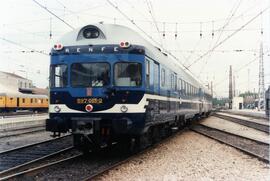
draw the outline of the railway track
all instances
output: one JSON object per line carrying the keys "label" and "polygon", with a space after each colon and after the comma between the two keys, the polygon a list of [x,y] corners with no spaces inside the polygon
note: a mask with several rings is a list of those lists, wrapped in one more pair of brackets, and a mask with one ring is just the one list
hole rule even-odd
{"label": "railway track", "polygon": [[8,137],[17,136],[25,134],[28,134],[38,132],[45,131],[45,125],[43,124],[38,124],[40,125],[36,125],[24,127],[19,128],[5,129],[1,129],[0,132],[0,138],[4,138]]}
{"label": "railway track", "polygon": [[10,113],[0,113],[0,118],[12,118],[16,117],[20,116],[18,117],[34,116],[39,116],[46,115],[49,113],[43,112],[38,113],[30,112],[14,112]]}
{"label": "railway track", "polygon": [[269,144],[255,140],[251,139],[238,135],[221,130],[203,125],[199,124],[194,126],[190,129],[198,133],[216,140],[220,142],[224,143],[255,157],[265,162],[269,163]]}
{"label": "railway track", "polygon": [[215,113],[211,116],[213,116],[227,120],[243,125],[258,130],[265,132],[269,134],[269,124],[265,124],[253,121],[250,121],[246,119],[242,119],[237,117],[221,114]]}
{"label": "railway track", "polygon": [[51,157],[67,151],[73,149],[72,143],[72,139],[71,135],[67,135],[62,137],[54,139],[48,140],[33,144],[27,145],[13,149],[1,152],[0,153],[0,178],[1,178],[7,175],[13,171],[21,168],[26,167],[39,161],[50,158]]}
{"label": "railway track", "polygon": [[[66,174],[68,173],[74,177],[76,177],[76,180],[93,180],[102,174],[112,169],[133,159],[139,155],[144,153],[154,148],[159,144],[163,143],[174,135],[168,137],[153,145],[142,150],[142,151],[130,154],[124,154],[120,151],[115,150],[111,153],[107,153],[99,155],[93,154],[89,155],[89,157],[83,156],[82,153],[69,158],[67,158],[46,164],[24,171],[2,178],[2,180],[19,180],[23,178],[34,179],[32,178],[41,173],[43,177],[45,173],[41,171],[49,169],[50,167],[53,171],[53,167],[58,167],[62,164],[61,168],[66,169],[62,166],[65,165],[67,170],[62,171]],[[74,176],[77,174],[78,170],[74,169],[74,164],[78,166],[78,165],[87,164],[88,171],[86,175],[81,175],[80,173],[78,177]],[[52,176],[54,180],[58,179],[63,180],[60,174],[58,175],[54,175]],[[188,129],[184,129],[177,133],[180,134]],[[53,179],[49,177],[50,178],[45,178],[48,180]],[[73,178],[68,178],[71,179]]]}

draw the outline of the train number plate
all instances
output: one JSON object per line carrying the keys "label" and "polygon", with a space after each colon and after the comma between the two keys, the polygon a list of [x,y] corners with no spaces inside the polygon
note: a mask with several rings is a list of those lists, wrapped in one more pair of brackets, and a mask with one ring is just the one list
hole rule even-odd
{"label": "train number plate", "polygon": [[103,99],[101,98],[78,98],[76,102],[78,103],[76,104],[102,104],[103,103]]}

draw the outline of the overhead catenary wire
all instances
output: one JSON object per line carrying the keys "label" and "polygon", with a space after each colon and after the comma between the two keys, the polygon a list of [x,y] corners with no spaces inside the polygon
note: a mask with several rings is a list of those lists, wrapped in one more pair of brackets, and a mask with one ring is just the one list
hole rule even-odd
{"label": "overhead catenary wire", "polygon": [[118,6],[113,3],[109,0],[105,0],[113,7],[123,16],[128,20],[137,28],[142,32],[151,40],[159,46],[162,47],[160,43],[156,41],[153,37],[149,35],[139,26],[135,23],[133,19],[129,18],[126,14],[119,9]]}
{"label": "overhead catenary wire", "polygon": [[159,34],[158,36],[160,40],[160,42],[163,48],[163,46],[162,40],[159,28],[156,20],[154,14],[151,2],[149,0],[145,0],[148,8],[148,11],[152,19],[156,29]]}
{"label": "overhead catenary wire", "polygon": [[16,42],[12,40],[7,39],[3,37],[0,37],[0,40],[4,41],[17,46],[22,48],[30,50],[34,52],[48,56],[49,56],[49,54],[42,51],[39,51],[33,48],[31,48],[22,44]]}
{"label": "overhead catenary wire", "polygon": [[[215,21],[213,19],[212,22],[212,30],[211,34],[212,36],[212,40],[209,45],[209,49],[210,48],[214,39],[213,39],[215,31],[214,29],[214,25]],[[200,23],[200,38],[199,40],[195,45],[193,49],[195,50],[199,44],[202,37],[202,26]],[[224,30],[228,23],[230,21],[233,16],[231,16],[231,18],[227,18],[226,20],[227,22],[224,27],[223,30]],[[199,76],[199,78],[203,70],[207,63],[207,60],[206,62],[203,66],[200,71]],[[188,61],[185,61],[184,65],[185,63],[185,66],[187,62],[188,63],[192,55],[191,53],[188,58]],[[234,7],[233,8],[231,11],[233,11]],[[221,34],[220,35],[221,37]]]}
{"label": "overhead catenary wire", "polygon": [[[225,22],[225,23],[222,27],[217,39],[215,43],[214,42],[214,46],[216,46],[220,39],[223,33],[223,32],[228,25],[229,25],[231,20],[240,6],[240,5],[242,1],[243,0],[239,0],[238,4],[236,4],[236,8],[234,5],[233,7],[229,14],[229,16],[227,22]],[[200,76],[207,64],[210,59],[213,52],[213,51],[209,53],[209,57],[207,58],[205,62],[201,68],[199,74],[199,78]],[[212,23],[212,39],[214,35],[213,25]],[[213,40],[213,38],[209,45],[209,49],[212,46]]]}
{"label": "overhead catenary wire", "polygon": [[39,6],[55,17],[65,24],[69,27],[74,30],[75,28],[60,17],[51,11],[46,7],[41,4],[37,1],[35,0],[31,0],[34,2]]}
{"label": "overhead catenary wire", "polygon": [[235,31],[229,35],[217,44],[214,46],[213,47],[198,58],[194,60],[191,64],[186,67],[189,68],[211,52],[212,51],[224,43],[229,39],[239,32],[240,31],[245,27],[252,22],[257,18],[263,13],[267,11],[270,8],[268,7],[266,8],[261,12],[257,14],[247,22]]}
{"label": "overhead catenary wire", "polygon": [[[136,27],[142,32],[151,40],[156,44],[161,47],[160,43],[159,43],[151,36],[147,33],[139,26],[135,23],[133,19],[129,18],[125,13],[120,10],[118,6],[113,3],[109,0],[105,0],[114,8],[123,16],[128,20]],[[203,81],[198,77],[187,67],[173,54],[167,50],[163,48],[164,51],[173,58],[180,64],[177,65],[180,65],[187,70],[189,74],[193,76],[198,81],[202,83]]]}

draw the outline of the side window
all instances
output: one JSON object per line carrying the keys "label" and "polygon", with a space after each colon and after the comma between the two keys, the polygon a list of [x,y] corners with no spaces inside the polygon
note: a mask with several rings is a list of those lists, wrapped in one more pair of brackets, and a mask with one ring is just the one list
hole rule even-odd
{"label": "side window", "polygon": [[147,59],[145,62],[146,79],[146,87],[149,88],[150,86],[150,63]]}
{"label": "side window", "polygon": [[190,90],[190,86],[188,82],[187,84],[187,94],[189,97]]}
{"label": "side window", "polygon": [[186,95],[186,85],[185,81],[182,81],[183,89],[183,94]]}
{"label": "side window", "polygon": [[25,103],[25,98],[23,98],[22,101],[22,103]]}
{"label": "side window", "polygon": [[188,97],[189,95],[189,83],[187,83],[186,89],[187,91],[186,90]]}
{"label": "side window", "polygon": [[174,90],[174,82],[175,84],[174,79],[174,74],[171,74],[171,89]]}
{"label": "side window", "polygon": [[161,86],[164,87],[165,85],[165,70],[163,67],[161,70]]}
{"label": "side window", "polygon": [[174,90],[177,91],[177,74],[175,72],[174,77]]}
{"label": "side window", "polygon": [[178,82],[178,91],[182,90],[181,89],[181,79],[179,77]]}

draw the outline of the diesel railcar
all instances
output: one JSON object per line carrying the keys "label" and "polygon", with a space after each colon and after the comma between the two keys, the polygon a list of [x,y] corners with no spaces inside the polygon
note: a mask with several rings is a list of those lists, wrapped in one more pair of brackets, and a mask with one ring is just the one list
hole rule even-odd
{"label": "diesel railcar", "polygon": [[147,41],[137,33],[128,27],[111,24],[94,24],[77,29],[63,36],[53,48],[51,52],[50,79],[50,94],[49,117],[46,121],[46,130],[56,133],[72,132],[74,139],[74,145],[78,148],[84,150],[95,150],[113,143],[123,141],[128,143],[132,140],[140,145],[145,140],[155,139],[170,132],[171,128],[179,128],[186,124],[189,120],[210,114],[212,107],[212,98],[209,91],[198,81],[181,67],[178,62]]}
{"label": "diesel railcar", "polygon": [[29,110],[33,111],[44,112],[48,110],[48,96],[44,95],[25,94],[19,93],[0,93],[0,113],[7,112],[11,112],[21,110]]}

